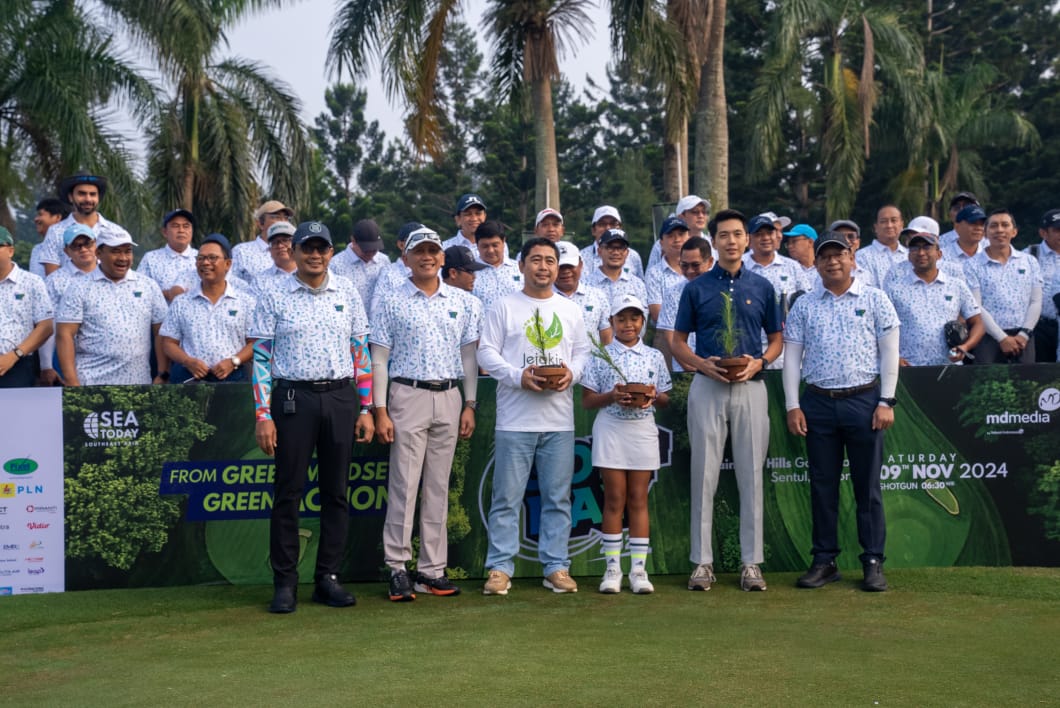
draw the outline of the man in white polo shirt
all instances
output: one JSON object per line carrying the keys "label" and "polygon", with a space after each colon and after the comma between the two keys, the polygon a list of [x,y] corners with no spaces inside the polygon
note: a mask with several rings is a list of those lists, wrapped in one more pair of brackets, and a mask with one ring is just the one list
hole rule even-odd
{"label": "man in white polo shirt", "polygon": [[153,383],[162,383],[169,379],[168,361],[161,349],[158,332],[166,313],[166,303],[158,284],[132,269],[134,243],[128,233],[97,232],[98,268],[73,283],[64,294],[56,315],[55,343],[64,381],[67,386],[151,384],[150,351],[154,344],[159,372]]}
{"label": "man in white polo shirt", "polygon": [[181,284],[197,271],[195,259],[197,250],[191,246],[196,222],[192,213],[184,209],[177,209],[165,214],[162,225],[162,233],[167,245],[148,252],[143,257],[137,270],[140,274],[152,279],[160,286],[167,302],[172,302],[176,296],[186,291]]}
{"label": "man in white polo shirt", "polygon": [[0,388],[30,387],[34,385],[36,376],[33,354],[47,339],[52,327],[52,304],[43,280],[38,276],[23,270],[13,261],[14,243],[12,236],[5,227],[0,226]]}

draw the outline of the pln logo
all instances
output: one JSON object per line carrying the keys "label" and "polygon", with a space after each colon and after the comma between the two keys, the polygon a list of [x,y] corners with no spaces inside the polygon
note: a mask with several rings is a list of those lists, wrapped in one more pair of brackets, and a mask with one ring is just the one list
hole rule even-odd
{"label": "pln logo", "polygon": [[[604,497],[602,481],[598,470],[592,466],[592,436],[575,439],[574,469],[571,485],[571,531],[568,552],[572,558],[589,552],[601,542],[599,527],[603,517]],[[519,550],[517,557],[532,561],[538,560],[541,508],[541,492],[538,480],[537,465],[531,468],[530,479],[525,490],[519,521]],[[496,470],[496,458],[492,457],[487,463],[478,492],[479,512],[483,524],[488,527],[488,518],[491,502],[487,480],[492,480]],[[671,463],[673,435],[671,430],[658,425],[661,468],[669,467]],[[655,470],[650,481],[649,492],[657,480],[659,472]]]}
{"label": "pln logo", "polygon": [[86,443],[86,446],[102,446],[126,444],[133,444],[139,434],[139,424],[135,411],[101,411],[88,414],[83,421],[83,431],[92,440],[97,442]]}
{"label": "pln logo", "polygon": [[13,483],[8,483],[0,483],[0,498],[11,498],[16,496],[16,485]]}

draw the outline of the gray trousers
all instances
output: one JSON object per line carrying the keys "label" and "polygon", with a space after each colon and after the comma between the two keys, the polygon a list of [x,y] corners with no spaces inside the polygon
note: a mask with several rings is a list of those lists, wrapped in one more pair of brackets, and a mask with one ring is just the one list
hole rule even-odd
{"label": "gray trousers", "polygon": [[763,471],[769,439],[769,424],[767,394],[764,382],[722,383],[697,373],[689,389],[687,423],[691,446],[691,538],[690,561],[696,565],[713,563],[712,532],[715,493],[718,485],[726,438],[731,437],[734,466],[740,501],[739,510],[741,562],[745,564],[760,564],[764,561],[763,540]]}
{"label": "gray trousers", "polygon": [[416,506],[417,490],[420,497],[420,547],[417,566],[418,571],[431,578],[440,577],[446,566],[448,547],[447,532],[448,486],[454,452],[457,440],[462,403],[459,388],[454,388],[441,392],[432,392],[392,382],[389,394],[388,411],[394,425],[394,440],[390,450],[387,510],[383,530],[383,545],[385,564],[392,569],[403,569],[412,556],[411,540]]}

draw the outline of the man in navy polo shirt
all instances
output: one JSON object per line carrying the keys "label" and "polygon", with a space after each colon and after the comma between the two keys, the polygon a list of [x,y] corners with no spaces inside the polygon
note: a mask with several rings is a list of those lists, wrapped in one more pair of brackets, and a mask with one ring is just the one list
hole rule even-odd
{"label": "man in navy polo shirt", "polygon": [[[689,590],[709,590],[714,582],[712,538],[713,505],[729,426],[740,505],[741,589],[763,591],[767,588],[758,566],[764,559],[763,534],[763,469],[769,437],[768,401],[764,382],[759,375],[782,351],[781,318],[772,283],[744,268],[742,258],[749,241],[744,214],[734,210],[721,210],[708,225],[718,257],[713,269],[685,285],[679,303],[672,345],[673,355],[686,370],[697,372],[688,394],[688,427],[691,445],[691,562],[696,565],[688,583]],[[728,307],[735,322],[736,349],[727,353],[721,341]],[[717,363],[722,357],[740,357],[746,362],[733,381]],[[696,334],[696,352],[691,351],[687,341],[691,332]],[[768,345],[763,353],[761,333],[765,334]]]}

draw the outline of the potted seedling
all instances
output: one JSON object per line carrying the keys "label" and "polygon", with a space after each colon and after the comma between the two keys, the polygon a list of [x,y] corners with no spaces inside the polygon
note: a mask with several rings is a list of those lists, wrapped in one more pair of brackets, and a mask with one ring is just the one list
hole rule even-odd
{"label": "potted seedling", "polygon": [[622,382],[616,386],[620,392],[629,396],[629,404],[623,404],[635,408],[644,407],[653,397],[654,388],[651,384],[637,383],[630,383],[622,370],[618,367],[604,345],[594,336],[590,333],[589,337],[593,347],[592,355],[607,364],[618,376]]}
{"label": "potted seedling", "polygon": [[723,326],[716,334],[717,342],[725,352],[726,356],[719,359],[716,364],[725,370],[725,377],[730,381],[735,381],[746,366],[747,358],[737,355],[736,351],[742,332],[736,325],[734,302],[731,293],[721,292],[723,300],[722,314]]}
{"label": "potted seedling", "polygon": [[548,350],[556,347],[562,340],[563,336],[562,325],[557,314],[553,314],[552,320],[546,328],[539,309],[535,309],[533,317],[525,331],[528,340],[537,350],[537,359],[540,364],[533,367],[532,373],[545,379],[542,387],[555,390],[559,388],[560,383],[567,373],[566,367],[552,363]]}

